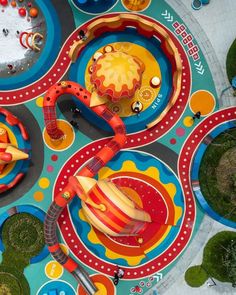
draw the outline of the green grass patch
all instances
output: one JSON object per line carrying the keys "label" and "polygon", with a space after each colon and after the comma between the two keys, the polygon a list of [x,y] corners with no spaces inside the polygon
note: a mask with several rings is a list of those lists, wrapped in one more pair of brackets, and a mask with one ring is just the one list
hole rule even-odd
{"label": "green grass patch", "polygon": [[191,267],[186,271],[185,276],[185,280],[189,286],[194,287],[199,287],[204,284],[209,277],[214,278],[220,281],[232,283],[234,286],[236,282],[236,232],[227,231],[223,231],[218,233],[209,240],[204,248],[202,264],[197,266]]}
{"label": "green grass patch", "polygon": [[199,287],[203,285],[206,281],[208,279],[208,275],[204,269],[199,265],[200,266],[195,266],[191,267],[186,271],[185,276],[185,280],[189,286],[194,287]]}
{"label": "green grass patch", "polygon": [[26,279],[22,273],[18,272],[18,270],[14,268],[10,267],[2,266],[1,264],[0,269],[0,294],[7,295],[30,295],[30,290],[29,285]]}
{"label": "green grass patch", "polygon": [[[201,191],[203,195],[210,207],[216,212],[220,215],[232,221],[236,222],[236,191],[234,199],[232,194],[224,193],[220,192],[219,187],[222,183],[218,183],[216,171],[220,161],[223,155],[231,149],[236,147],[236,128],[231,128],[233,129],[229,129],[217,136],[207,148],[203,156],[200,167],[199,172],[199,179]],[[227,166],[225,169],[229,169]],[[229,177],[227,181],[230,181]]]}
{"label": "green grass patch", "polygon": [[26,257],[30,258],[39,254],[45,245],[43,227],[43,223],[37,218],[30,214],[26,213],[20,213],[14,215],[7,219],[3,225],[2,232],[2,238],[6,251],[16,252],[25,256]]}
{"label": "green grass patch", "polygon": [[228,52],[226,60],[226,66],[227,74],[230,84],[231,82],[233,77],[236,76],[236,41],[235,39],[231,46]]}
{"label": "green grass patch", "polygon": [[23,273],[25,268],[30,264],[30,259],[40,253],[45,245],[43,229],[43,223],[39,219],[32,215],[27,213],[18,213],[8,218],[4,223],[2,227],[2,239],[5,249],[2,256],[3,258],[0,268],[0,295],[30,295],[30,290],[29,285]]}
{"label": "green grass patch", "polygon": [[236,244],[236,232],[224,231],[217,234],[210,239],[206,245],[204,249],[202,266],[206,269],[210,276],[211,276],[222,282],[230,282],[234,283],[234,282],[230,276],[229,278],[229,273],[226,266],[223,263],[225,257],[227,252],[227,250],[231,242],[231,241],[235,241]]}

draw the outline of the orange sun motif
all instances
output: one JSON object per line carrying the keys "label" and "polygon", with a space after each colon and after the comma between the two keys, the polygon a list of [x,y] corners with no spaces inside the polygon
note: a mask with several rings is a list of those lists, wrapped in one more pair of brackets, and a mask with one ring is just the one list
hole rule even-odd
{"label": "orange sun motif", "polygon": [[137,57],[121,52],[112,52],[106,53],[98,58],[96,62],[94,63],[91,78],[91,82],[95,87],[98,95],[103,96],[107,96],[114,102],[119,100],[124,97],[131,98],[134,96],[136,90],[140,88],[141,84],[142,76],[145,67],[143,63]]}

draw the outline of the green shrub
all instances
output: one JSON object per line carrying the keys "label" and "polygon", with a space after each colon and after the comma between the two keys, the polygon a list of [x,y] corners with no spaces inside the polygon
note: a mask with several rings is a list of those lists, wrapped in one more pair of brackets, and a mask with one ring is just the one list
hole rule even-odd
{"label": "green shrub", "polygon": [[185,280],[189,286],[194,287],[199,287],[203,285],[206,281],[208,279],[208,275],[204,269],[199,265],[200,266],[194,266],[189,268],[185,273]]}
{"label": "green shrub", "polygon": [[15,295],[30,295],[30,290],[29,285],[23,274],[17,271],[17,269],[10,267],[2,266],[1,264],[0,269],[0,294]]}
{"label": "green shrub", "polygon": [[227,268],[223,263],[224,260],[226,256],[228,247],[230,245],[231,241],[235,241],[236,243],[236,232],[224,231],[217,234],[210,239],[207,243],[204,249],[202,266],[206,269],[210,276],[211,276],[222,282],[231,282],[233,283],[232,279],[229,275],[229,272]]}
{"label": "green shrub", "polygon": [[2,232],[2,237],[3,243],[7,251],[11,251],[23,254],[26,257],[30,258],[39,254],[45,245],[43,229],[43,223],[37,218],[30,214],[26,213],[20,213],[14,215],[7,219],[3,225]]}
{"label": "green shrub", "polygon": [[43,248],[45,244],[43,230],[43,223],[39,219],[28,213],[18,213],[8,218],[4,223],[2,229],[2,239],[5,249],[2,256],[3,258],[2,263],[0,266],[0,295],[30,295],[30,290],[29,285],[23,274],[25,267],[29,265],[31,258],[39,254]]}
{"label": "green shrub", "polygon": [[226,60],[226,66],[227,74],[230,84],[231,82],[233,77],[236,76],[236,41],[235,39],[231,46],[228,52]]}

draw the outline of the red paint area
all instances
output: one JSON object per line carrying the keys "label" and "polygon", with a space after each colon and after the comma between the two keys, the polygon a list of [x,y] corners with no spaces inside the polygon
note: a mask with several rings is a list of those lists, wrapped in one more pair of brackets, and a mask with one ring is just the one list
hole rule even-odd
{"label": "red paint area", "polygon": [[134,236],[128,237],[111,237],[111,239],[119,243],[124,245],[135,246],[139,246],[138,242],[138,238],[141,237],[143,241],[142,245],[146,244],[150,239],[152,237],[158,232],[159,232],[165,223],[168,215],[168,210],[164,201],[162,197],[158,191],[153,187],[149,185],[149,184],[137,179],[127,178],[122,178],[118,179],[114,179],[113,182],[120,187],[127,187],[132,189],[137,192],[139,196],[142,203],[142,208],[151,215],[152,220],[158,221],[150,224],[142,235],[135,237]]}

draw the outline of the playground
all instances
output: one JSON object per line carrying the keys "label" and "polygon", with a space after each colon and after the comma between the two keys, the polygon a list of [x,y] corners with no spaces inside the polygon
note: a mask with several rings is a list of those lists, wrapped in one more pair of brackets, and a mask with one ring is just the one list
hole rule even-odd
{"label": "playground", "polygon": [[[194,262],[196,252],[202,253],[204,246],[209,247],[207,233],[202,237],[203,228],[209,218],[208,225],[220,224],[222,230],[235,231],[235,168],[234,164],[236,105],[232,103],[225,107],[221,100],[222,96],[234,90],[233,84],[224,85],[220,77],[221,67],[213,57],[209,58],[208,44],[193,30],[185,16],[191,9],[199,14],[211,5],[208,1],[190,1],[188,10],[182,3],[181,13],[171,1],[137,0],[70,0],[66,1],[46,0],[0,0],[0,148],[0,294],[23,295],[92,295],[171,294],[171,288],[176,288],[181,275],[175,276],[176,269],[181,269],[184,293],[209,294],[201,287],[212,276],[220,280],[226,277],[228,283],[236,283],[232,275],[222,276],[210,269],[209,274],[200,267],[207,264],[207,260]],[[201,273],[202,278],[196,284],[191,276],[191,269],[187,274],[189,284],[183,280],[189,265],[195,266],[194,271]],[[233,46],[227,62],[234,60]],[[236,76],[231,67],[229,82]],[[226,294],[233,294],[234,288],[230,285]],[[213,287],[210,294],[218,294]],[[189,253],[196,243],[195,252]],[[176,294],[181,294],[181,285]]]}

